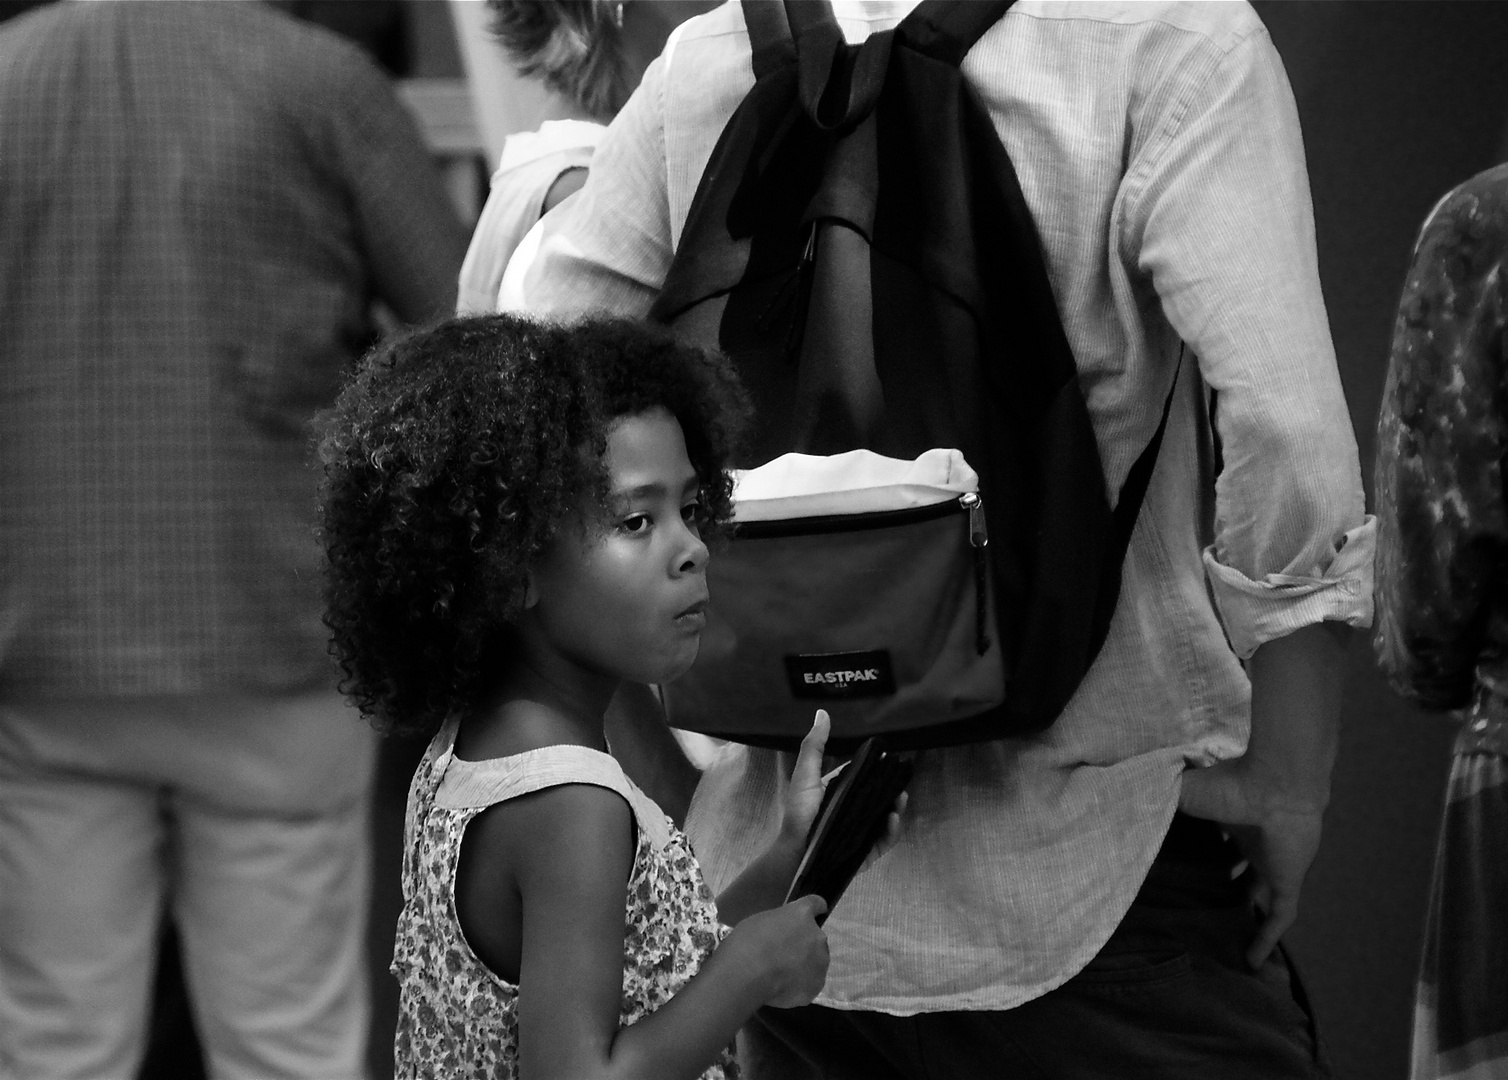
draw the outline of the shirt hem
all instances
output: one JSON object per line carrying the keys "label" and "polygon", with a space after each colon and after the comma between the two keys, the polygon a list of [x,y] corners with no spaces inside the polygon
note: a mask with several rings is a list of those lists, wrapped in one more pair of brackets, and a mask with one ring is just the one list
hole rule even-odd
{"label": "shirt hem", "polygon": [[845,1012],[873,1012],[893,1016],[910,1016],[929,1013],[1007,1011],[1029,1003],[1061,987],[1082,971],[1102,949],[1125,918],[1160,849],[1177,808],[1181,784],[1181,771],[1153,842],[1133,872],[1127,872],[1123,879],[1134,883],[1114,904],[1115,917],[1102,932],[1090,935],[1056,975],[1032,986],[1005,992],[944,993],[904,997],[842,998],[821,993],[813,1004]]}

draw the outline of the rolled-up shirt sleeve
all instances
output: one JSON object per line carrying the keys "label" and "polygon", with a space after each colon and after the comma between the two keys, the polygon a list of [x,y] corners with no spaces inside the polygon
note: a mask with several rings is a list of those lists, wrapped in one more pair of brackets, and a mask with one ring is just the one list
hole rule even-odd
{"label": "rolled-up shirt sleeve", "polygon": [[1318,275],[1313,214],[1296,108],[1281,64],[1266,33],[1252,32],[1190,73],[1181,101],[1167,111],[1168,121],[1129,166],[1121,251],[1153,288],[1172,327],[1198,358],[1201,374],[1214,395],[1213,419],[1224,462],[1216,481],[1214,539],[1204,552],[1209,585],[1232,646],[1244,660],[1263,643],[1315,622],[1334,620],[1360,627],[1371,624],[1375,522],[1365,515],[1358,452],[1336,365]]}
{"label": "rolled-up shirt sleeve", "polygon": [[1502,460],[1508,449],[1508,424],[1501,405],[1508,343],[1508,167],[1501,166],[1453,191],[1426,223],[1402,291],[1378,428],[1376,479],[1380,532],[1378,562],[1378,632],[1374,644],[1380,665],[1400,694],[1430,709],[1452,709],[1468,704],[1480,660],[1489,659],[1499,666],[1508,649],[1508,630],[1503,614],[1503,567],[1508,559],[1508,509],[1504,498]]}

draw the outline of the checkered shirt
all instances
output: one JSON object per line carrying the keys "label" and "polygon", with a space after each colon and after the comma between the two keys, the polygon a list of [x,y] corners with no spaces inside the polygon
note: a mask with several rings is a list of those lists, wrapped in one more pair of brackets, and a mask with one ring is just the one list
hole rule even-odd
{"label": "checkered shirt", "polygon": [[140,2],[55,4],[0,26],[0,694],[71,696],[293,689],[331,678],[321,614],[310,417],[333,398],[343,374],[374,337],[370,302],[379,298],[407,322],[450,310],[465,238],[415,127],[384,76],[352,45],[258,3]]}

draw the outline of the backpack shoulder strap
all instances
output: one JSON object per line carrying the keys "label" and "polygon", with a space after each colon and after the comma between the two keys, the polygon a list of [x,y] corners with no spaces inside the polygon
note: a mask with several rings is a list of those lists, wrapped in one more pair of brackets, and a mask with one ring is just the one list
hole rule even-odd
{"label": "backpack shoulder strap", "polygon": [[830,4],[827,0],[784,0],[785,9],[793,34],[798,41],[808,34],[818,30],[837,34],[841,41],[841,32]]}
{"label": "backpack shoulder strap", "polygon": [[752,65],[756,81],[795,61],[797,56],[797,41],[813,31],[841,35],[828,0],[742,0],[741,4],[752,48]]}
{"label": "backpack shoulder strap", "polygon": [[995,24],[1012,4],[1014,0],[924,0],[902,20],[896,31],[898,39],[911,49],[955,67],[959,65],[969,50],[988,29]]}
{"label": "backpack shoulder strap", "polygon": [[741,5],[752,49],[752,67],[756,81],[794,62],[796,58],[795,42],[784,4],[779,0],[743,0]]}

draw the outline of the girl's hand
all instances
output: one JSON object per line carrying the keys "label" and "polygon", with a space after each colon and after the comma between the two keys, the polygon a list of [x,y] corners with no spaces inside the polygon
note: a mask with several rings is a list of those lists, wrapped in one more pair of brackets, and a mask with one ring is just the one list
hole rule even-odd
{"label": "girl's hand", "polygon": [[735,927],[718,951],[730,950],[736,957],[735,962],[759,974],[764,1004],[779,1008],[792,1008],[809,1004],[824,986],[829,960],[827,939],[816,919],[827,911],[827,904],[818,896],[806,896],[781,906],[750,916]]}
{"label": "girl's hand", "polygon": [[717,897],[718,911],[728,924],[740,926],[756,912],[766,912],[781,903],[789,888],[806,845],[806,840],[820,807],[825,787],[822,771],[822,758],[830,727],[830,718],[826,711],[818,709],[812,728],[802,741],[786,796],[780,829],[767,848],[751,862]]}
{"label": "girl's hand", "polygon": [[[831,725],[829,713],[820,709],[815,714],[812,728],[802,741],[788,789],[779,843],[789,848],[794,847],[799,857],[820,807],[826,786],[837,774],[837,770],[825,777],[822,773],[823,754]],[[908,802],[907,792],[901,792],[886,819],[884,831],[867,855],[860,869],[866,870],[898,841],[901,831],[903,814]]]}
{"label": "girl's hand", "polygon": [[802,849],[819,810],[826,783],[822,774],[823,755],[831,724],[829,714],[824,709],[817,709],[811,729],[802,741],[786,795],[780,838],[789,845],[794,845],[798,853]]}

